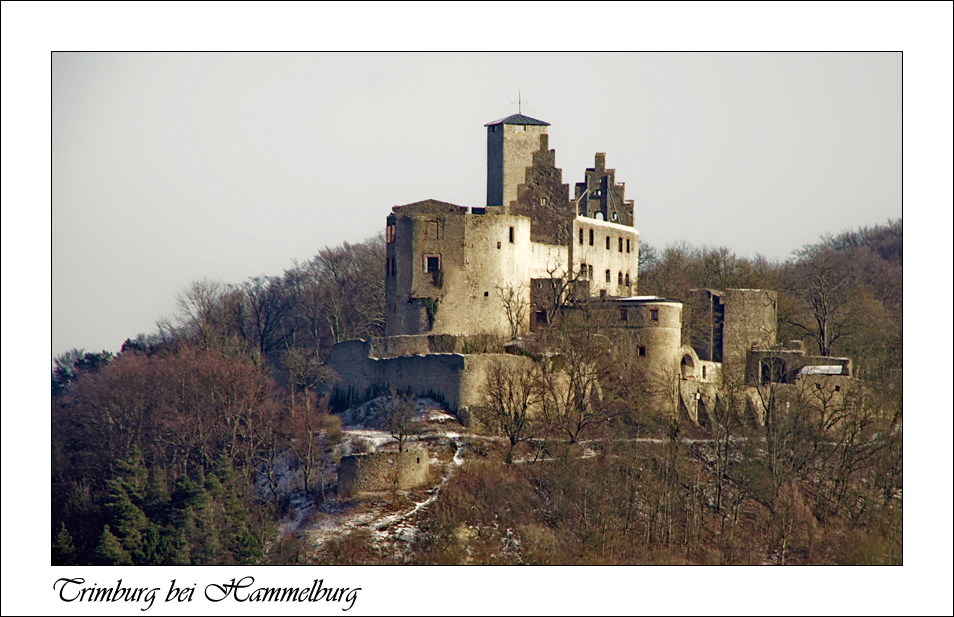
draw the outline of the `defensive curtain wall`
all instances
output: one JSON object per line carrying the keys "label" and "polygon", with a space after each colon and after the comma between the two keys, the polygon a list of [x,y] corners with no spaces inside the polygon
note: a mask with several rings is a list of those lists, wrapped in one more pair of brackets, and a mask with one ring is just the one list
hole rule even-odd
{"label": "defensive curtain wall", "polygon": [[[434,353],[428,350],[439,345],[451,350],[460,350],[467,344],[464,337],[420,337],[386,337],[382,339],[344,341],[334,346],[326,363],[339,375],[333,397],[349,404],[355,404],[389,392],[392,388],[401,392],[411,392],[418,396],[430,396],[442,401],[465,424],[472,423],[471,408],[483,404],[487,370],[496,363],[503,364],[509,372],[523,370],[533,361],[527,357],[505,354]],[[413,355],[391,355],[415,350]]]}

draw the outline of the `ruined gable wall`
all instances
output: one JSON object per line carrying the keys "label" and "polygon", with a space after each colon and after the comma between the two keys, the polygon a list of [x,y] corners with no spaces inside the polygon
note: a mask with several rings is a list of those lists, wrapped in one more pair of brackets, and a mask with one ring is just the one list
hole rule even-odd
{"label": "ruined gable wall", "polygon": [[533,155],[532,165],[525,170],[525,176],[518,188],[516,201],[510,205],[510,213],[529,217],[531,221],[531,240],[536,243],[551,245],[568,246],[570,239],[571,223],[575,215],[575,205],[569,200],[569,185],[562,182],[562,171],[555,166],[555,150],[548,149],[548,135],[539,135],[540,147]]}
{"label": "ruined gable wall", "polygon": [[598,212],[605,221],[615,222],[630,227],[634,225],[634,206],[633,201],[625,201],[625,184],[615,182],[615,169],[606,169],[605,164],[606,153],[596,153],[594,168],[588,168],[585,173],[585,181],[575,185],[574,200],[579,203],[578,214],[587,217],[596,217]]}

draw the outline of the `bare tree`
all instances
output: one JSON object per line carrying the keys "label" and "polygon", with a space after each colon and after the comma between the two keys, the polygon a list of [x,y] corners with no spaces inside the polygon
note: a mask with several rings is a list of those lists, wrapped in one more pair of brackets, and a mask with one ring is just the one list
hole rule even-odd
{"label": "bare tree", "polygon": [[575,331],[565,332],[557,356],[547,363],[547,370],[541,375],[543,408],[544,414],[551,426],[564,434],[571,443],[576,443],[587,429],[609,420],[612,416],[613,397],[603,391],[603,383],[610,379],[616,364],[612,346],[607,338],[586,327]]}
{"label": "bare tree", "polygon": [[415,421],[416,402],[413,393],[400,394],[392,389],[390,398],[385,407],[386,420],[390,434],[398,441],[399,452],[403,452],[410,437],[419,433],[420,429],[419,423]]}
{"label": "bare tree", "polygon": [[533,438],[536,423],[532,418],[533,413],[540,407],[543,396],[541,388],[541,372],[539,366],[528,360],[520,369],[509,366],[498,360],[494,360],[488,368],[484,390],[484,404],[476,408],[476,415],[479,421],[492,430],[503,433],[508,439],[509,445],[505,460],[509,464],[513,462],[513,450],[520,443]]}
{"label": "bare tree", "polygon": [[554,324],[557,318],[563,309],[573,304],[576,299],[576,293],[578,285],[582,284],[586,279],[582,271],[578,272],[570,271],[560,266],[548,265],[546,271],[548,278],[536,281],[542,285],[538,305],[545,311],[547,324]]}
{"label": "bare tree", "polygon": [[500,298],[511,329],[510,338],[518,336],[522,330],[528,314],[529,304],[526,284],[521,284],[515,287],[513,285],[507,284],[506,286],[497,286],[497,292]]}
{"label": "bare tree", "polygon": [[852,334],[854,326],[851,309],[851,299],[853,287],[853,276],[851,264],[835,250],[827,247],[811,246],[798,253],[799,259],[791,269],[787,282],[788,289],[805,307],[804,316],[792,316],[790,324],[816,342],[821,356],[830,356],[834,345],[837,341]]}

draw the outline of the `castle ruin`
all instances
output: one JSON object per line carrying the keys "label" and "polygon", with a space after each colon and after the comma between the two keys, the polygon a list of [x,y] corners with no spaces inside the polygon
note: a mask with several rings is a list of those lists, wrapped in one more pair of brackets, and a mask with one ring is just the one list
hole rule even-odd
{"label": "castle ruin", "polygon": [[[777,345],[776,292],[754,289],[694,290],[689,300],[697,317],[688,344],[684,344],[683,303],[672,299],[637,295],[639,242],[632,201],[625,198],[625,184],[616,181],[615,169],[606,168],[606,154],[598,153],[571,196],[548,140],[547,123],[518,113],[487,124],[487,197],[485,206],[466,207],[432,199],[394,207],[386,220],[386,337],[365,341],[346,341],[335,346],[327,362],[339,375],[336,391],[354,403],[394,389],[440,398],[466,423],[471,407],[480,404],[487,366],[502,361],[516,368],[530,359],[518,355],[486,353],[477,342],[482,337],[514,338],[549,327],[567,305],[591,304],[619,334],[618,342],[635,350],[635,381],[649,385],[665,381],[677,400],[669,400],[693,421],[704,425],[730,383],[746,392],[746,411],[753,422],[763,422],[759,388],[772,384],[790,386],[811,381],[816,390],[850,387],[851,365],[847,359],[806,356],[798,341],[783,347]],[[668,404],[657,396],[655,404]]]}

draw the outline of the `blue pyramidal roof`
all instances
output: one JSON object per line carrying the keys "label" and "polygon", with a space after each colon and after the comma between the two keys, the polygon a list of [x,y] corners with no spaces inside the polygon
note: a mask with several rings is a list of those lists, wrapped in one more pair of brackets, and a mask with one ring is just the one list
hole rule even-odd
{"label": "blue pyramidal roof", "polygon": [[521,114],[515,114],[505,118],[485,124],[485,126],[490,126],[503,124],[516,125],[536,125],[549,126],[550,123],[532,118]]}

